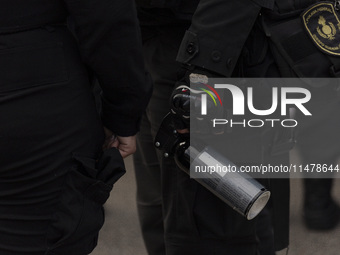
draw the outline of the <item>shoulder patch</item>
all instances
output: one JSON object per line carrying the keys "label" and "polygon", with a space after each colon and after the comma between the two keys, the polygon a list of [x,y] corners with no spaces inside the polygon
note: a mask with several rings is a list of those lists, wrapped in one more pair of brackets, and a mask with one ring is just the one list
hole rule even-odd
{"label": "shoulder patch", "polygon": [[340,23],[338,15],[334,7],[334,3],[326,2],[318,3],[311,6],[301,14],[302,22],[303,20],[304,27],[312,40],[317,47],[324,52],[330,55],[340,56]]}

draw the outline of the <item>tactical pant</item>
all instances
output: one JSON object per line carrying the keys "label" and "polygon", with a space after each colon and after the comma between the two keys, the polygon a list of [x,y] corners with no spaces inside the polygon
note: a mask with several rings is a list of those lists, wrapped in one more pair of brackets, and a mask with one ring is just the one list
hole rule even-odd
{"label": "tactical pant", "polygon": [[180,64],[175,61],[178,48],[188,24],[183,25],[153,26],[146,26],[142,27],[142,32],[144,40],[143,46],[145,62],[146,66],[152,77],[154,85],[153,93],[147,109],[142,119],[141,128],[140,132],[137,137],[137,150],[134,156],[134,164],[137,186],[137,207],[144,241],[149,255],[160,255],[165,254],[163,212],[162,191],[161,187],[162,171],[165,169],[176,172],[176,166],[173,160],[165,159],[160,151],[155,148],[154,144],[154,140],[160,124],[163,118],[169,111],[169,99],[173,90]]}

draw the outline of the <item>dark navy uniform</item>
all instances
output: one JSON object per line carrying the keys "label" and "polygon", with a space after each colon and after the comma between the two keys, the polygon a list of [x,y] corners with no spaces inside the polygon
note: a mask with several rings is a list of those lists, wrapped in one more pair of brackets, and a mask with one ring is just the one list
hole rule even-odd
{"label": "dark navy uniform", "polygon": [[[65,254],[82,255],[89,254],[96,245],[99,231],[104,221],[103,204],[107,198],[114,182],[124,173],[124,165],[119,152],[114,148],[107,150],[101,157],[104,138],[103,125],[119,136],[133,136],[138,131],[140,118],[151,93],[151,86],[147,79],[142,56],[140,35],[133,1],[51,0],[1,0],[0,5],[0,114],[1,122],[0,137],[0,255],[28,255]],[[103,90],[103,113],[101,118],[97,113],[90,85],[89,70],[97,76]],[[76,40],[66,26],[66,21],[70,15],[75,25]]]}

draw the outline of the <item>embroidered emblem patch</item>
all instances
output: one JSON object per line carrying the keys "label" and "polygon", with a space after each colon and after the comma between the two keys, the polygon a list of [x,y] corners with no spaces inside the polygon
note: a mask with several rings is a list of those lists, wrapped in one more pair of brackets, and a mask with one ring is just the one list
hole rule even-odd
{"label": "embroidered emblem patch", "polygon": [[305,29],[316,46],[324,52],[328,54],[333,55],[340,56],[340,21],[338,17],[335,9],[333,3],[323,2],[325,3],[319,3],[312,6],[302,13],[301,15]]}

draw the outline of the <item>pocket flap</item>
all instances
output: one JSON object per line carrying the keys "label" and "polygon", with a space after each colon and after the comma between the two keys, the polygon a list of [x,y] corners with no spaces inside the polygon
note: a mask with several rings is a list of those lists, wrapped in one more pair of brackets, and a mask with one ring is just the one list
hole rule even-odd
{"label": "pocket flap", "polygon": [[104,151],[101,157],[98,162],[97,166],[98,172],[97,179],[102,181],[108,185],[112,185],[126,173],[124,161],[119,151],[119,150],[114,147]]}

